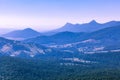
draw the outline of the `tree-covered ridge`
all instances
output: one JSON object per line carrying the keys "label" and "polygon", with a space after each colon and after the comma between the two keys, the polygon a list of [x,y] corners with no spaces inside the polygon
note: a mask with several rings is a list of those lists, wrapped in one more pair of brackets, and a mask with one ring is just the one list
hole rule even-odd
{"label": "tree-covered ridge", "polygon": [[120,78],[120,58],[120,53],[110,53],[106,54],[84,54],[78,56],[80,60],[81,59],[92,61],[94,61],[97,63],[90,63],[72,62],[68,61],[69,63],[78,64],[76,65],[61,65],[61,63],[66,63],[68,62],[60,59],[62,58],[52,58],[48,57],[40,58],[27,58],[29,59],[21,58],[16,58],[5,56],[1,56],[0,59],[0,80],[119,80]]}

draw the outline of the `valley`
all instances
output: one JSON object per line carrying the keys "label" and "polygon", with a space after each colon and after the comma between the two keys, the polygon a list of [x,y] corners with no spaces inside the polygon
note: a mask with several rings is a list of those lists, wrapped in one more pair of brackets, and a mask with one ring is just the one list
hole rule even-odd
{"label": "valley", "polygon": [[[116,25],[118,26],[112,26],[95,31],[91,32],[71,32],[67,31],[61,32],[57,32],[56,34],[50,35],[45,35],[38,32],[29,28],[22,30],[14,31],[9,33],[4,36],[2,35],[0,38],[0,80],[89,80],[118,80],[120,77],[119,78],[120,72],[120,44],[119,46],[120,40],[120,34],[119,29],[120,31],[120,25]],[[96,24],[95,20],[93,22],[88,24]],[[25,39],[16,40],[19,38],[23,38]],[[12,37],[14,38],[9,38],[7,37]]]}
{"label": "valley", "polygon": [[0,80],[120,80],[120,8],[120,0],[0,0]]}

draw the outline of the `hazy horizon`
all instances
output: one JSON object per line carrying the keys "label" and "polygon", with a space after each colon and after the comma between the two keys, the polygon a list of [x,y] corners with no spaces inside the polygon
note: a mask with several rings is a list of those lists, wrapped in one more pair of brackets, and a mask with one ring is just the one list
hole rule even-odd
{"label": "hazy horizon", "polygon": [[83,23],[87,23],[91,21],[91,20],[95,20],[100,23],[103,23],[108,22],[113,20],[120,21],[120,16],[119,18],[120,10],[116,9],[120,6],[119,4],[120,2],[119,0],[73,0],[35,0],[0,0],[0,28],[4,28],[21,29],[28,28],[37,29],[37,31],[47,31],[59,28],[66,24],[67,22],[75,24],[78,23],[82,24]]}
{"label": "hazy horizon", "polygon": [[[73,24],[82,24],[91,23],[89,22],[94,21],[92,20],[91,21],[82,23],[81,22],[79,23],[75,23],[67,22],[63,25],[59,26],[55,26],[57,27],[52,29],[47,29],[41,30],[40,28],[32,26],[16,26],[12,27],[12,25],[9,25],[13,28],[5,27],[1,27],[1,24],[0,27],[0,32],[1,30],[0,34],[3,33],[5,33],[16,30],[23,30],[27,28],[30,28],[39,32],[44,32],[42,33],[47,32],[61,28],[68,23]],[[101,23],[95,20],[94,20],[95,21],[100,24],[103,24],[111,21],[115,21],[117,20],[112,20],[104,22],[101,22]],[[44,26],[43,25],[43,27],[44,27]]]}

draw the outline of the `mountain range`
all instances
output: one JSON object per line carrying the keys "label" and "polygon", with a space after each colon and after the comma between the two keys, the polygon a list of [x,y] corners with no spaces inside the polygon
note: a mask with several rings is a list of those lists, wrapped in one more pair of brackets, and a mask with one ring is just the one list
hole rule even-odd
{"label": "mountain range", "polygon": [[[114,27],[110,27],[99,30],[94,32],[87,33],[83,33],[67,32],[61,32],[51,36],[38,36],[38,37],[25,40],[24,42],[32,43],[41,44],[46,46],[46,45],[50,47],[57,48],[55,49],[61,48],[63,49],[72,51],[71,47],[72,48],[81,49],[82,52],[82,50],[85,51],[93,51],[97,49],[99,50],[100,49],[104,50],[109,49],[109,46],[113,48],[110,49],[120,49],[120,46],[117,45],[120,43],[120,26],[112,26]],[[71,49],[68,49],[69,48]]]}
{"label": "mountain range", "polygon": [[62,27],[58,29],[48,32],[44,33],[48,35],[53,34],[60,32],[66,32],[64,31],[75,32],[92,32],[102,29],[109,27],[114,26],[120,25],[120,21],[112,21],[105,23],[99,23],[94,20],[92,20],[92,21],[88,23],[78,24],[67,23]]}
{"label": "mountain range", "polygon": [[[120,51],[120,30],[119,32],[120,28],[119,21],[118,22],[114,21],[109,22],[104,24],[100,24],[95,21],[93,21],[91,22],[86,24],[82,24],[86,29],[86,31],[89,24],[89,26],[90,28],[88,32],[84,31],[74,31],[74,29],[71,29],[71,24],[67,24],[68,28],[70,28],[71,32],[67,29],[68,31],[61,29],[64,30],[56,33],[57,34],[49,35],[50,36],[42,34],[32,29],[28,28],[27,29],[14,31],[3,35],[2,36],[0,39],[0,53],[2,54],[6,54],[12,56],[30,56],[32,57],[43,54],[47,54],[47,56],[50,52],[52,56],[54,52],[54,57],[55,55],[59,55],[58,53],[62,54],[63,53],[67,53],[71,54],[78,53],[86,53],[90,52],[95,53],[93,52],[98,52],[103,51],[101,52],[116,51]],[[17,41],[15,40],[18,39],[18,38],[23,39],[25,40]],[[95,25],[92,27],[96,27],[94,29],[90,27],[90,25]],[[76,30],[80,30],[78,29],[82,27],[78,27]],[[101,27],[99,26],[98,28],[98,25],[102,25]],[[12,38],[13,40],[8,40]],[[86,25],[88,26],[85,27],[85,25]],[[4,39],[7,38],[9,39]],[[65,30],[65,27],[64,28]],[[3,37],[5,38],[2,38]]]}
{"label": "mountain range", "polygon": [[115,26],[106,28],[93,32],[86,33],[84,32],[78,32],[80,33],[76,32],[67,32],[69,31],[64,32],[60,32],[56,34],[49,36],[40,36],[33,38],[26,39],[25,41],[33,41],[41,44],[45,44],[46,43],[47,44],[52,43],[50,44],[54,43],[53,44],[55,43],[58,44],[56,43],[60,44],[71,43],[80,41],[88,39],[105,40],[104,39],[116,40],[116,41],[120,39],[119,36],[120,36],[120,32],[119,29],[120,31],[120,26]]}
{"label": "mountain range", "polygon": [[17,30],[9,32],[5,34],[1,35],[1,37],[4,37],[10,39],[17,40],[21,40],[35,37],[45,35],[50,36],[56,34],[60,32],[72,32],[76,33],[74,32],[79,33],[88,33],[100,30],[101,29],[102,29],[114,26],[120,25],[120,21],[112,21],[105,23],[102,24],[97,22],[94,20],[88,23],[78,24],[67,23],[62,27],[58,29],[42,33],[41,33],[30,28],[28,28],[21,30]]}

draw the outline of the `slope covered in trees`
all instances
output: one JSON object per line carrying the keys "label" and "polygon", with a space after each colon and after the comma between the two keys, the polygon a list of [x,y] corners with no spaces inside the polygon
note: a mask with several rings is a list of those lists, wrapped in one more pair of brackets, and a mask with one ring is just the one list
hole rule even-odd
{"label": "slope covered in trees", "polygon": [[52,59],[48,57],[44,58],[36,58],[38,59],[32,58],[27,59],[21,58],[16,58],[5,56],[0,56],[0,80],[119,80],[120,78],[120,61],[119,63],[120,57],[120,53],[110,53],[106,54],[89,54],[79,55],[78,57],[82,59],[93,61],[96,61],[96,63],[84,63],[78,62],[77,64],[74,62],[68,62],[71,63],[75,64],[73,65],[61,65],[61,63],[65,63],[66,61],[60,59],[52,58]]}

